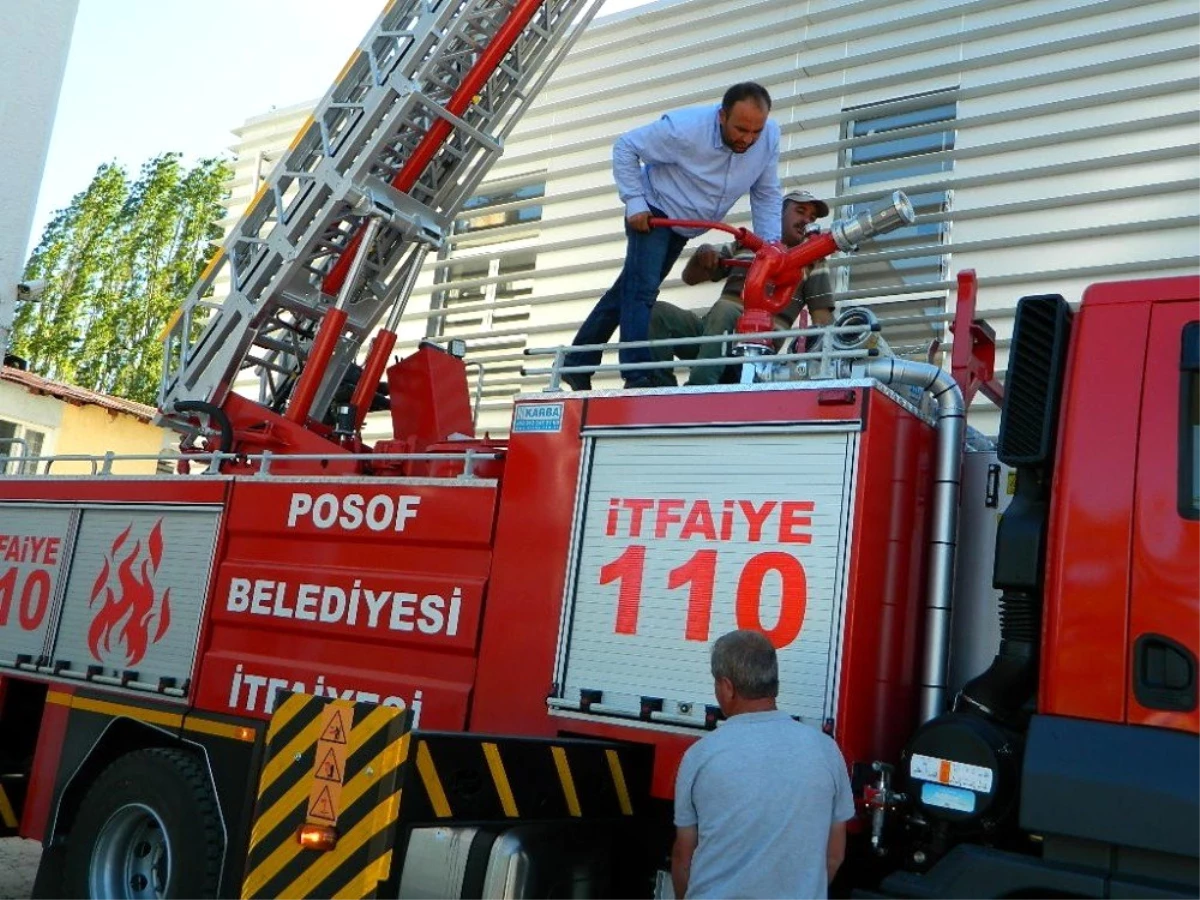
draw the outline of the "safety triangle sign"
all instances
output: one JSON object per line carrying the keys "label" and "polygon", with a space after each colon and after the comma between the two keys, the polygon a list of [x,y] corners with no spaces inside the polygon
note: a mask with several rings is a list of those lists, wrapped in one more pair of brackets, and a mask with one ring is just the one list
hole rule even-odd
{"label": "safety triangle sign", "polygon": [[344,744],[347,742],[346,737],[347,730],[344,723],[341,709],[335,709],[319,739],[319,740],[337,744]]}
{"label": "safety triangle sign", "polygon": [[310,806],[308,813],[308,819],[319,819],[331,822],[336,822],[337,814],[331,794],[329,786],[324,786]]}
{"label": "safety triangle sign", "polygon": [[329,747],[315,770],[314,777],[321,780],[341,783],[343,779],[341,768],[334,747]]}

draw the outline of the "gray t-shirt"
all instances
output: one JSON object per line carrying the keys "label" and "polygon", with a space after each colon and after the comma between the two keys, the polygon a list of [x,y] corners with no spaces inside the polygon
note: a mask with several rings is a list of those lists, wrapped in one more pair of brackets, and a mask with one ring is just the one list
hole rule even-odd
{"label": "gray t-shirt", "polygon": [[698,844],[692,862],[687,898],[827,898],[826,856],[829,832],[834,823],[851,819],[855,812],[845,760],[833,740],[815,728],[794,721],[785,711],[773,711],[737,714],[687,750],[676,778],[675,823],[679,827],[698,826]]}

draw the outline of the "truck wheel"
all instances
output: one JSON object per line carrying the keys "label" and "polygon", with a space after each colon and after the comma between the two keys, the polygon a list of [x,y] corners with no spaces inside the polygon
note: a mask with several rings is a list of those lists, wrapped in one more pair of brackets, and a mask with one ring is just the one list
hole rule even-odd
{"label": "truck wheel", "polygon": [[101,773],[85,794],[67,842],[64,864],[64,891],[66,896],[120,900],[147,898],[216,897],[223,849],[223,829],[208,774],[193,755],[179,750],[157,748],[133,752],[119,758]]}

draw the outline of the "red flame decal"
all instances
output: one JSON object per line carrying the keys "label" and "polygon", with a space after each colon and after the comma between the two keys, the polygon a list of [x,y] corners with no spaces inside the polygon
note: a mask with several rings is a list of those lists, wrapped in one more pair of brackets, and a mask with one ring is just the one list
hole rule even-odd
{"label": "red flame decal", "polygon": [[[89,627],[87,639],[92,656],[98,661],[116,654],[123,666],[132,666],[142,659],[150,646],[162,638],[170,626],[169,588],[157,598],[154,581],[163,553],[162,518],[153,527],[144,544],[136,540],[123,556],[117,557],[132,532],[132,523],[115,539],[93,586],[89,607],[103,596],[103,603]],[[115,568],[118,591],[114,589],[112,574]]]}

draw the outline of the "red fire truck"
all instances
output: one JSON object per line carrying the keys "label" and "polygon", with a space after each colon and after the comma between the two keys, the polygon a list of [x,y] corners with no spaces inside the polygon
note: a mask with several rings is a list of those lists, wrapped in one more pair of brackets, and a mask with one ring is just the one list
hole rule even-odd
{"label": "red fire truck", "polygon": [[[961,274],[949,369],[895,355],[867,312],[848,310],[819,339],[775,354],[759,333],[741,335],[731,383],[709,388],[559,392],[564,348],[551,350],[547,390],[518,397],[508,439],[476,437],[461,348],[428,342],[390,366],[396,324],[426,252],[440,242],[531,96],[597,3],[399,2],[388,6],[187,299],[170,332],[159,415],[183,434],[178,475],[115,477],[105,456],[95,476],[37,475],[0,478],[0,825],[44,844],[37,896],[665,896],[674,773],[687,746],[720,724],[707,667],[710,640],[735,626],[761,629],[779,649],[782,709],[835,737],[851,770],[861,813],[844,888],[881,896],[1194,896],[1198,886],[1198,750],[1200,278],[1177,278],[1092,286],[1076,309],[1055,295],[1020,300],[1003,388],[995,377],[992,332],[974,317],[974,275]],[[772,285],[791,284],[804,264],[904,219],[903,199],[839,224],[808,249],[759,248],[746,307],[771,310]],[[1004,404],[997,447],[966,439],[965,410],[979,390]],[[395,435],[368,447],[360,430],[370,409],[389,410]],[[256,401],[232,390],[245,369],[260,377]]]}

